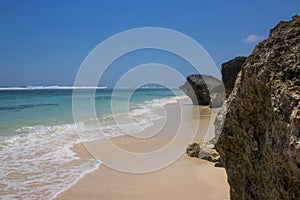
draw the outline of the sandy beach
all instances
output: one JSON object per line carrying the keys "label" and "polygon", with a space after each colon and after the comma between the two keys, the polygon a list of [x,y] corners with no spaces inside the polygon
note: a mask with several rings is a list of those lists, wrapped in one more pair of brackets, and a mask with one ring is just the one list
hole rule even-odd
{"label": "sandy beach", "polygon": [[[75,184],[65,191],[59,194],[55,199],[81,199],[134,200],[147,199],[151,200],[172,199],[191,199],[229,199],[229,188],[226,173],[224,168],[214,167],[213,163],[194,158],[190,158],[183,154],[178,160],[162,169],[148,173],[137,174],[121,172],[110,168],[103,164],[96,170],[87,174]],[[194,141],[201,141],[209,139],[213,136],[213,128],[210,123],[215,116],[218,110],[205,107],[194,106],[188,101],[183,103],[180,110],[179,104],[169,104],[165,106],[167,115],[167,119],[154,121],[154,125],[144,130],[141,134],[149,135],[158,130],[159,126],[164,125],[157,135],[151,137],[146,139],[138,139],[127,135],[111,138],[110,141],[119,147],[125,150],[136,153],[141,153],[158,150],[170,142],[175,135],[181,120],[182,129],[187,135],[195,126],[199,126]],[[86,145],[89,150],[105,151],[110,158],[119,159],[117,155],[103,148],[101,144],[104,140],[99,140],[93,142],[76,144],[72,150],[80,157],[85,158],[89,158],[93,157],[85,147]],[[181,144],[186,147],[189,144]]]}

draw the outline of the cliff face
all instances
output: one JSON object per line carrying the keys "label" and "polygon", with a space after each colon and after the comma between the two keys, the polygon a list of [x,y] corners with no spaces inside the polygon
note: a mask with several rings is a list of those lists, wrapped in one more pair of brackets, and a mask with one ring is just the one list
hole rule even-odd
{"label": "cliff face", "polygon": [[211,105],[211,107],[221,107],[225,97],[224,92],[225,94],[224,87],[221,81],[211,76],[196,74],[195,75],[191,75],[187,77],[185,84],[179,87],[182,91],[186,93],[191,99],[194,105]]}
{"label": "cliff face", "polygon": [[[292,21],[286,22],[281,22],[273,29],[270,32],[269,38],[257,45],[242,67],[241,72],[238,74],[236,84],[231,94],[228,98],[223,110],[216,121],[216,133],[219,137],[216,148],[220,154],[222,162],[226,169],[230,186],[231,199],[300,199],[300,193],[300,75],[300,16],[294,16]],[[224,123],[219,122],[225,119]],[[219,125],[222,124],[223,128]]]}
{"label": "cliff face", "polygon": [[241,69],[242,66],[247,58],[248,57],[244,57],[240,56],[241,57],[237,57],[227,62],[222,64],[221,72],[222,74],[222,80],[224,84],[226,93],[226,97],[228,97],[231,93],[234,87],[236,78]]}

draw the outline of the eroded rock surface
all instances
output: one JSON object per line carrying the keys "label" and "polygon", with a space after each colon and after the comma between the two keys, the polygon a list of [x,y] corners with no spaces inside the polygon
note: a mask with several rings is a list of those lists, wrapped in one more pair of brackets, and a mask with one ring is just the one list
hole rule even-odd
{"label": "eroded rock surface", "polygon": [[209,105],[212,107],[221,107],[225,99],[225,90],[223,85],[221,81],[211,76],[196,74],[187,77],[185,84],[179,87],[182,91],[186,93],[191,99],[194,105]]}
{"label": "eroded rock surface", "polygon": [[253,51],[244,64],[237,78],[236,84],[224,107],[223,115],[218,118],[225,119],[223,128],[217,126],[216,130],[219,137],[216,148],[220,154],[222,163],[226,169],[230,186],[230,199],[300,199],[300,79],[300,16],[294,16],[292,20],[288,22],[280,22],[275,28],[270,31],[269,38],[258,44]]}

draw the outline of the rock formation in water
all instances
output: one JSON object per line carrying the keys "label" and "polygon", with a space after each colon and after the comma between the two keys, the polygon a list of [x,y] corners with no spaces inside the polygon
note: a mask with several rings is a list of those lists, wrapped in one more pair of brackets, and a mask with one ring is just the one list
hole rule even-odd
{"label": "rock formation in water", "polygon": [[195,75],[191,75],[187,77],[185,84],[179,87],[182,91],[186,93],[191,99],[194,105],[209,105],[212,107],[220,107],[224,101],[225,99],[225,94],[224,87],[221,81],[211,76],[196,74]]}
{"label": "rock formation in water", "polygon": [[222,64],[221,70],[222,76],[222,81],[223,81],[226,93],[226,97],[228,97],[231,93],[234,87],[236,78],[241,69],[241,68],[245,61],[247,57],[239,56],[227,62]]}
{"label": "rock formation in water", "polygon": [[[258,44],[246,61],[237,77],[236,84],[231,94],[224,105],[224,109],[218,117],[217,123],[220,127],[216,127],[216,133],[219,137],[216,148],[220,154],[222,162],[227,172],[231,199],[300,199],[300,16],[294,16],[292,20],[288,22],[281,21],[275,28],[270,31],[269,38]],[[225,119],[222,127],[218,120]]]}

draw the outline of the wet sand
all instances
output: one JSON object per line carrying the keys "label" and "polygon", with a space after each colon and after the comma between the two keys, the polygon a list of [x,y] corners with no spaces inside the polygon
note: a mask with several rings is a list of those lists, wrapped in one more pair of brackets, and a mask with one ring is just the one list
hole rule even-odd
{"label": "wet sand", "polygon": [[[136,174],[132,173],[121,172],[101,164],[98,169],[86,175],[75,184],[65,191],[59,194],[55,199],[94,199],[117,200],[136,200],[147,199],[156,200],[207,199],[229,199],[229,187],[227,181],[227,177],[224,168],[214,167],[213,163],[208,162],[200,159],[190,158],[183,154],[174,162],[163,168],[153,172]],[[174,139],[178,129],[184,135],[176,138],[178,147],[175,151],[180,151],[188,145],[184,136],[190,137],[192,133],[196,130],[194,141],[203,141],[213,137],[214,129],[213,124],[213,120],[218,110],[205,107],[193,106],[188,101],[181,104],[181,109],[179,104],[170,104],[166,106],[167,120],[156,120],[153,125],[140,133],[143,137],[152,136],[148,138],[137,138],[127,135],[111,138],[109,139],[113,144],[126,151],[137,153],[145,153],[162,149]],[[131,167],[151,164],[146,161],[142,163],[137,163],[134,161],[122,159],[121,155],[111,150],[104,144],[104,140],[99,140],[93,142],[76,144],[73,149],[79,157],[87,158],[96,157],[101,158],[96,152],[105,152],[105,160],[111,158],[114,162],[120,160],[119,165]],[[163,161],[163,157],[158,157],[155,162]],[[153,136],[153,132],[158,134]],[[164,125],[162,129],[159,128]]]}

